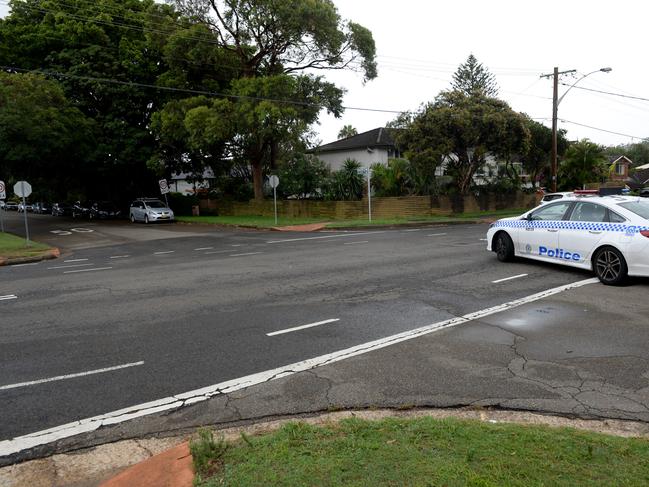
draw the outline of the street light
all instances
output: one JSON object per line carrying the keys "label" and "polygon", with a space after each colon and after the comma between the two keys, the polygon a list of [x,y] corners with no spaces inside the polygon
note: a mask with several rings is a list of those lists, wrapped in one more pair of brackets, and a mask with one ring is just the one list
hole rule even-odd
{"label": "street light", "polygon": [[557,121],[558,105],[564,98],[569,91],[577,84],[586,77],[598,72],[603,72],[607,73],[612,71],[612,68],[606,67],[593,71],[582,76],[569,87],[559,99],[558,96],[558,79],[560,74],[572,73],[577,70],[570,70],[559,73],[558,67],[555,67],[552,75],[543,75],[540,77],[548,77],[553,76],[554,83],[553,90],[553,106],[552,129],[552,153],[551,157],[552,181],[552,192],[557,192]]}

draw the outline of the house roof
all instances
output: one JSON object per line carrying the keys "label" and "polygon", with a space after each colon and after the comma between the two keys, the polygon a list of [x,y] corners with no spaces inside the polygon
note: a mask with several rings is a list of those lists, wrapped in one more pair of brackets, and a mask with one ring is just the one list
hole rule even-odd
{"label": "house roof", "polygon": [[643,164],[645,165],[636,166],[635,168],[636,170],[640,170],[649,169],[649,164]]}
{"label": "house roof", "polygon": [[380,147],[395,147],[395,142],[393,136],[395,129],[381,127],[330,143],[315,148],[313,152],[327,152]]}
{"label": "house roof", "polygon": [[[178,181],[182,180],[195,179],[199,179],[196,174],[187,173],[183,172],[177,172],[171,174],[171,180]],[[211,179],[215,177],[213,170],[210,168],[205,168],[201,176],[199,176],[203,179]]]}
{"label": "house roof", "polygon": [[623,155],[615,155],[613,156],[609,156],[609,162],[610,164],[617,163],[622,159],[626,160],[627,163],[631,164],[634,162],[627,157]]}

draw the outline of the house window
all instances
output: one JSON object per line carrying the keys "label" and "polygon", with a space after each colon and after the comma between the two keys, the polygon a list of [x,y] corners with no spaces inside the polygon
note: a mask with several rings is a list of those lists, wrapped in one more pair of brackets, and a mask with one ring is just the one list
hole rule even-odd
{"label": "house window", "polygon": [[615,171],[616,175],[617,175],[621,176],[625,174],[625,169],[624,164],[621,163],[617,163],[616,166]]}

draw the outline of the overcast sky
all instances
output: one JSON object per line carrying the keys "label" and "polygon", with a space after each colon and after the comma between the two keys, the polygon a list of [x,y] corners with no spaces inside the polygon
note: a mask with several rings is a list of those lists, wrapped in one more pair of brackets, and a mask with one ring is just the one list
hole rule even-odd
{"label": "overcast sky", "polygon": [[[649,4],[638,0],[619,0],[615,2],[596,0],[546,0],[542,1],[504,0],[483,1],[475,0],[434,1],[416,0],[334,0],[342,17],[360,23],[372,31],[377,47],[379,77],[363,86],[361,73],[328,72],[326,77],[347,89],[344,101],[345,106],[399,111],[417,109],[421,103],[432,101],[440,91],[449,87],[452,74],[471,52],[497,77],[501,97],[515,109],[534,117],[551,117],[552,81],[538,77],[557,66],[562,70],[575,69],[582,75],[606,66],[614,69],[610,74],[598,72],[581,81],[578,86],[649,98],[649,65],[647,61],[647,20],[649,16]],[[559,118],[636,137],[635,141],[649,136],[649,102],[621,98],[575,89],[568,94],[559,107]],[[334,141],[342,125],[351,124],[360,132],[385,125],[395,114],[347,110],[339,120],[323,114],[316,130],[323,143]],[[632,142],[632,138],[560,122],[560,127],[566,128],[570,139],[588,138],[605,145]],[[0,14],[6,14],[4,0],[0,2]],[[565,77],[563,81],[571,84],[576,78]],[[568,88],[561,85],[560,95]]]}

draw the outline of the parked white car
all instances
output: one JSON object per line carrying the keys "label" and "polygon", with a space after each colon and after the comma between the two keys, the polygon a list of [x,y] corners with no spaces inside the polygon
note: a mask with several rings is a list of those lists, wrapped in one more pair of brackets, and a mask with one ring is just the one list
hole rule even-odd
{"label": "parked white car", "polygon": [[133,201],[130,206],[129,213],[130,221],[134,223],[137,221],[148,223],[163,221],[174,221],[174,212],[161,201],[157,199],[150,199],[144,198]]}
{"label": "parked white car", "polygon": [[569,196],[540,206],[518,217],[506,218],[493,222],[487,234],[487,249],[496,253],[499,260],[504,262],[513,260],[516,256],[592,270],[603,284],[614,285],[622,283],[628,275],[637,276],[649,276],[649,201],[643,198],[626,196],[595,196],[587,198],[576,196]]}

